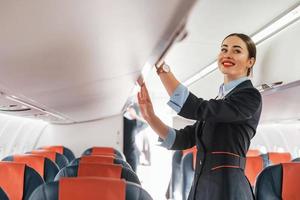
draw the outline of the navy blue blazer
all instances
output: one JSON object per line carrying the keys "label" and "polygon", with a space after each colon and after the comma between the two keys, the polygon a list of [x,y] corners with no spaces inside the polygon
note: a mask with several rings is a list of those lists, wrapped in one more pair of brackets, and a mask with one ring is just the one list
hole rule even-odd
{"label": "navy blue blazer", "polygon": [[[221,167],[230,165],[232,160],[238,157],[244,158],[250,145],[250,140],[254,137],[261,113],[262,105],[262,101],[261,96],[258,90],[254,88],[250,80],[246,80],[237,86],[222,99],[218,99],[205,100],[190,93],[180,112],[178,114],[183,117],[190,119],[197,120],[195,124],[176,131],[176,136],[175,141],[171,149],[176,150],[181,150],[190,148],[196,145],[198,150],[197,157],[195,174],[193,184],[189,195],[189,199],[208,199],[212,200],[223,199],[233,199],[246,200],[253,199],[253,193],[251,188],[242,168]],[[215,156],[214,152],[226,152],[232,155],[226,154]]]}

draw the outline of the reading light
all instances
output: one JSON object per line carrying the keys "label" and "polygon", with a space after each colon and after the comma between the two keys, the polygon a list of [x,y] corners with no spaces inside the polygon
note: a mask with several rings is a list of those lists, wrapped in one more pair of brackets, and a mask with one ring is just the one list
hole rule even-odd
{"label": "reading light", "polygon": [[66,118],[56,114],[49,112],[44,109],[38,107],[23,101],[17,98],[16,96],[12,95],[11,96],[6,94],[2,94],[4,93],[1,94],[5,96],[5,98],[6,98],[13,101],[21,104],[29,108],[32,108],[39,111],[43,113],[47,113],[47,114],[55,117],[62,120],[66,120]]}

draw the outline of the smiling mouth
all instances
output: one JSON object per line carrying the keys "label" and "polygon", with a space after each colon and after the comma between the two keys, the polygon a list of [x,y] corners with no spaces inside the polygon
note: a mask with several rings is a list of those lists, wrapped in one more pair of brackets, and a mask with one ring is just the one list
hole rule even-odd
{"label": "smiling mouth", "polygon": [[235,65],[234,63],[226,61],[227,62],[222,62],[222,65],[225,67],[231,67]]}

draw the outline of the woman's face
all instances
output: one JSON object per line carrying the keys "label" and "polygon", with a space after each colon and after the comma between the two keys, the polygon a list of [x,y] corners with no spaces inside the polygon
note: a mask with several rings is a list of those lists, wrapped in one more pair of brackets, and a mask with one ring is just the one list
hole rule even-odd
{"label": "woman's face", "polygon": [[248,58],[249,53],[246,44],[243,40],[236,36],[230,36],[224,40],[221,46],[221,50],[218,57],[218,64],[220,71],[224,74],[228,81],[234,80],[247,75],[247,72],[250,67],[254,64],[254,58]]}

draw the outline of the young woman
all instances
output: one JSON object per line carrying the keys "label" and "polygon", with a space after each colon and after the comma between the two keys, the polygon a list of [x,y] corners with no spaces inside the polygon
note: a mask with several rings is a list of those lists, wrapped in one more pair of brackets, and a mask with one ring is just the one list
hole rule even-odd
{"label": "young woman", "polygon": [[152,104],[145,85],[141,86],[141,90],[138,94],[138,99],[143,117],[163,141],[163,145],[169,149],[176,150],[181,150],[190,148],[196,145],[198,151],[194,179],[188,200],[249,200],[254,199],[251,187],[247,179],[244,174],[245,158],[247,152],[250,145],[250,141],[255,135],[261,112],[262,105],[260,92],[254,88],[251,82],[248,78],[250,74],[256,58],[256,47],[252,40],[247,35],[235,33],[229,35],[223,40],[218,58],[218,63],[219,69],[224,75],[224,82],[220,87],[219,96],[215,99],[206,100],[197,97],[187,90],[174,76],[170,71],[169,67],[164,63],[158,67],[157,72],[162,82],[171,98],[168,103],[180,116],[191,119],[196,120],[195,124],[184,128],[180,130],[173,129],[167,126],[155,115]]}

